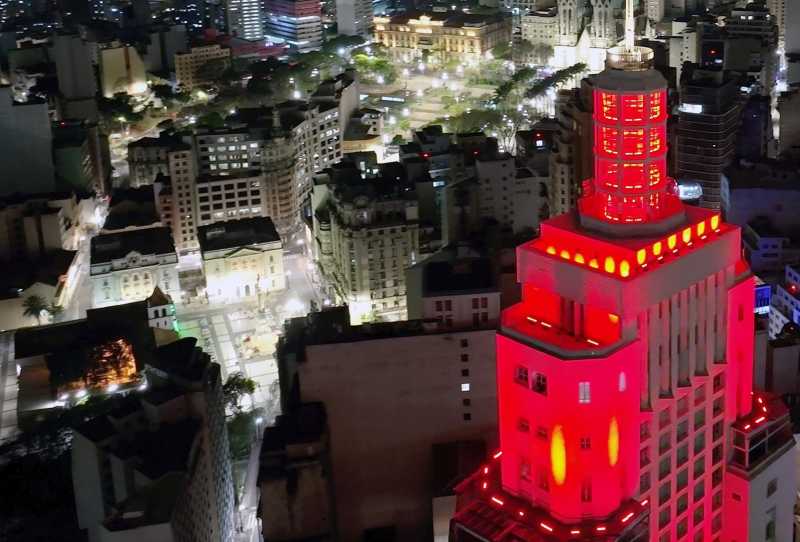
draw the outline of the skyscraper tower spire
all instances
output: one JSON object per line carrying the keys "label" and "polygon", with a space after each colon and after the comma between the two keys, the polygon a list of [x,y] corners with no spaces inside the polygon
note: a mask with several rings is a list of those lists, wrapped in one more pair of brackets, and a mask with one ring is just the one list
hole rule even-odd
{"label": "skyscraper tower spire", "polygon": [[625,37],[624,46],[627,51],[632,51],[635,45],[635,26],[634,15],[633,0],[626,0],[625,25]]}
{"label": "skyscraper tower spire", "polygon": [[[786,409],[764,396],[753,393],[753,279],[741,254],[741,230],[723,222],[715,211],[682,205],[666,172],[667,83],[652,66],[653,51],[633,43],[632,0],[626,1],[626,42],[608,52],[605,70],[594,79],[594,177],[585,181],[577,211],[542,222],[539,237],[517,248],[517,277],[522,286],[522,301],[503,312],[497,342],[497,375],[500,448],[486,464],[457,488],[457,512],[451,523],[451,542],[654,542],[670,540],[762,542],[749,533],[780,532],[772,540],[791,539],[793,498],[781,499],[758,488],[772,479],[793,478],[793,439]],[[764,525],[766,510],[773,514],[771,527]],[[773,439],[761,453],[761,438]]]}

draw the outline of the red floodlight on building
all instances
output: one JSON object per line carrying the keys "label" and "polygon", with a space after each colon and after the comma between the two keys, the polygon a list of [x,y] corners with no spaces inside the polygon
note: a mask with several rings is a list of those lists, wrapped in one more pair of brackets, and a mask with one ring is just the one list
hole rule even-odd
{"label": "red floodlight on building", "polygon": [[[517,248],[517,272],[523,300],[503,312],[497,346],[500,450],[487,465],[459,485],[457,512],[451,523],[451,541],[576,541],[747,540],[755,508],[733,504],[723,488],[752,484],[764,468],[792,468],[785,413],[774,416],[752,410],[754,282],[740,251],[740,229],[722,222],[716,212],[682,205],[666,172],[667,81],[651,67],[653,51],[633,45],[630,9],[626,45],[609,51],[606,70],[594,80],[595,176],[586,182],[576,213],[558,216],[542,224],[540,237]],[[774,426],[772,449],[757,457],[757,466],[734,458],[731,436],[735,431],[742,451],[759,442],[752,433],[763,424]]]}

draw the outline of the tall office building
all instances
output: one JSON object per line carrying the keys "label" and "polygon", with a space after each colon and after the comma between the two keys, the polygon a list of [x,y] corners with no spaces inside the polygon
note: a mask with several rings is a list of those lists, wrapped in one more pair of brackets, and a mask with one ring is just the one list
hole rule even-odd
{"label": "tall office building", "polygon": [[14,102],[11,86],[0,86],[0,132],[3,136],[0,152],[0,168],[3,180],[0,184],[0,196],[16,193],[36,193],[51,192],[55,190],[55,174],[52,156],[52,134],[47,102],[34,99],[22,104]]}
{"label": "tall office building", "polygon": [[370,37],[372,26],[373,10],[371,0],[336,0],[336,16],[338,33],[342,35],[358,35],[366,37]]}
{"label": "tall office building", "polygon": [[320,2],[313,0],[265,0],[266,11],[265,24],[267,37],[277,43],[284,43],[301,52],[319,49],[322,43],[323,32],[322,25],[322,14]]}
{"label": "tall office building", "polygon": [[679,179],[699,182],[703,190],[701,205],[708,208],[719,210],[721,203],[720,189],[723,171],[731,164],[735,156],[738,131],[741,120],[741,111],[739,101],[739,79],[728,72],[720,70],[708,70],[697,69],[685,74],[680,89],[681,104],[679,109],[677,129],[676,175]]}
{"label": "tall office building", "polygon": [[93,98],[97,90],[96,79],[92,62],[92,45],[77,34],[66,34],[58,33],[53,35],[53,47],[59,90],[63,97],[69,100]]}
{"label": "tall office building", "polygon": [[260,0],[227,0],[225,3],[225,10],[228,33],[234,36],[248,40],[255,41],[263,40],[264,34],[264,23]]}
{"label": "tall office building", "polygon": [[794,444],[785,406],[753,391],[753,278],[740,253],[740,229],[722,222],[717,212],[683,205],[671,189],[673,182],[666,175],[667,82],[651,67],[653,51],[633,45],[631,8],[625,46],[610,50],[606,70],[594,80],[595,177],[587,182],[577,211],[542,223],[540,237],[517,248],[517,273],[524,299],[503,312],[497,344],[497,372],[500,448],[486,464],[459,485],[457,511],[451,525],[451,541],[660,541],[664,540],[733,541],[791,540],[792,529]]}

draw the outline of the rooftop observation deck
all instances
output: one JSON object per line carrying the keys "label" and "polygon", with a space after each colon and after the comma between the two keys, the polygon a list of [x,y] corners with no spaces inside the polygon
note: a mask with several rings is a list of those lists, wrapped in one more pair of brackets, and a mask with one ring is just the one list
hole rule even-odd
{"label": "rooftop observation deck", "polygon": [[544,509],[531,505],[528,501],[504,492],[501,485],[499,459],[503,452],[496,452],[490,461],[456,487],[456,493],[458,497],[457,511],[451,523],[451,531],[456,541],[527,542],[599,542],[644,541],[649,513],[648,501],[630,500],[622,504],[612,516],[601,520],[589,520],[567,525],[555,519]]}

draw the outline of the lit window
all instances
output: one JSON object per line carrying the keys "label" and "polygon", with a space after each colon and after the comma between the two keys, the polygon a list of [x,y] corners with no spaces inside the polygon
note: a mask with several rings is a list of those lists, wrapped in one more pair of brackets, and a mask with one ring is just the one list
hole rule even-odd
{"label": "lit window", "polygon": [[623,163],[623,185],[625,189],[632,190],[639,190],[643,188],[644,182],[644,163]]}
{"label": "lit window", "polygon": [[659,186],[664,176],[663,166],[660,162],[649,163],[649,184],[651,188]]}
{"label": "lit window", "polygon": [[644,155],[644,129],[625,129],[623,131],[622,144],[623,154],[628,157],[639,157]]}
{"label": "lit window", "polygon": [[591,397],[590,382],[579,382],[579,404],[589,404],[591,401]]}
{"label": "lit window", "polygon": [[663,127],[656,127],[649,130],[649,152],[652,154],[657,153],[662,150],[663,144]]}
{"label": "lit window", "polygon": [[655,92],[651,94],[650,101],[650,113],[649,117],[652,120],[660,119],[664,110],[663,108],[664,100],[664,92]]}
{"label": "lit window", "polygon": [[461,391],[464,392],[469,392],[470,390],[470,384],[468,383],[462,383],[461,386]]}
{"label": "lit window", "polygon": [[618,389],[621,393],[622,392],[626,391],[627,385],[626,378],[626,374],[622,371],[619,375]]}
{"label": "lit window", "polygon": [[614,121],[618,120],[617,109],[617,95],[609,93],[601,93],[601,108],[603,117],[607,120]]}
{"label": "lit window", "polygon": [[638,95],[622,96],[623,119],[627,122],[640,122],[644,120],[644,95]]}
{"label": "lit window", "polygon": [[618,154],[618,138],[619,132],[617,129],[603,126],[601,126],[599,131],[600,141],[600,147],[605,154],[615,156]]}
{"label": "lit window", "polygon": [[609,160],[597,159],[597,169],[598,179],[606,188],[613,189],[619,189],[619,182],[617,177],[618,173],[618,162],[613,160]]}

